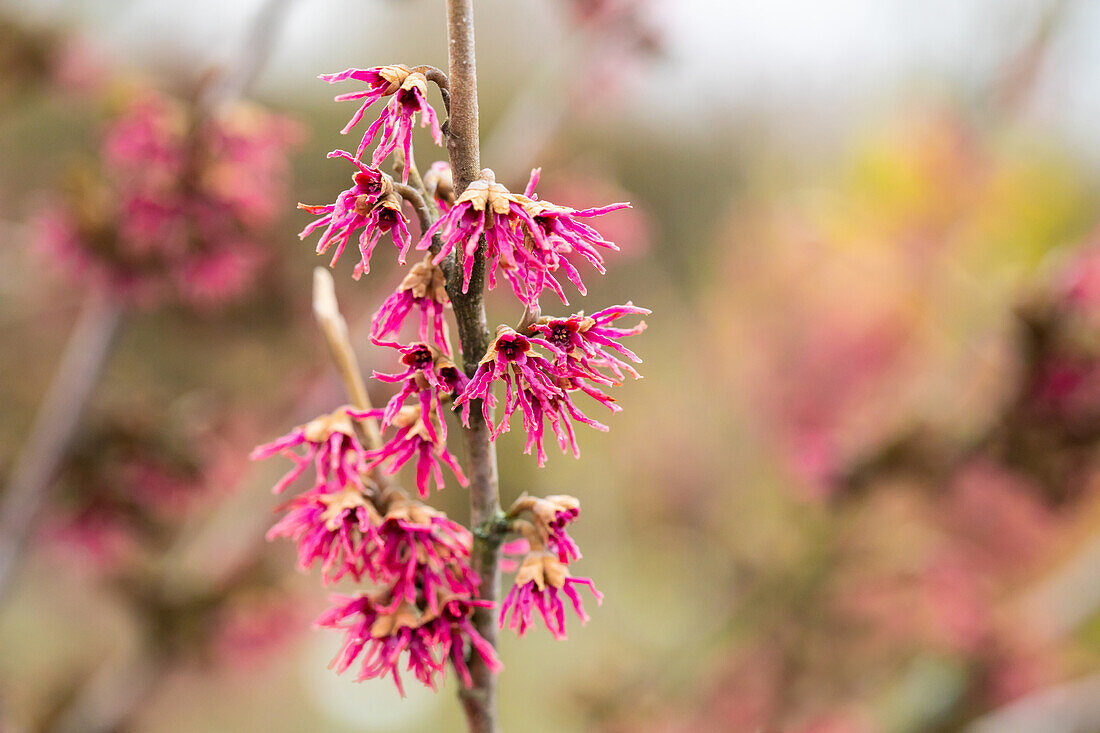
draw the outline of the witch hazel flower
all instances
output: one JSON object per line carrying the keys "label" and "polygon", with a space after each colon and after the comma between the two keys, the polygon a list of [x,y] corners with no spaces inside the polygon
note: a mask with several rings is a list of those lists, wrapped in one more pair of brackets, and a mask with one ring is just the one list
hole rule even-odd
{"label": "witch hazel flower", "polygon": [[398,261],[403,265],[411,243],[411,237],[402,208],[402,199],[394,192],[392,179],[377,169],[363,164],[345,151],[335,150],[328,157],[343,157],[353,162],[361,169],[354,174],[352,187],[340,193],[333,204],[325,205],[297,204],[299,208],[319,217],[304,228],[298,235],[303,240],[319,228],[325,227],[316,247],[317,254],[325,254],[332,245],[337,245],[329,266],[335,266],[355,231],[363,230],[358,240],[361,257],[355,268],[354,277],[358,279],[370,270],[370,261],[373,251],[383,234],[389,233],[399,252]]}
{"label": "witch hazel flower", "polygon": [[465,528],[449,519],[445,514],[421,503],[403,498],[392,503],[379,530],[381,551],[376,559],[380,572],[390,585],[392,600],[390,608],[403,601],[414,603],[421,594],[429,612],[438,613],[440,595],[464,594],[472,597],[476,592],[480,580],[470,567],[471,534]]}
{"label": "witch hazel flower", "polygon": [[[412,161],[412,131],[415,115],[420,112],[420,127],[430,126],[431,134],[436,145],[443,145],[441,128],[435,112],[426,99],[427,81],[423,74],[414,71],[408,76],[383,110],[382,114],[367,130],[357,152],[360,157],[381,129],[381,137],[372,157],[373,164],[378,165],[400,145],[405,161]],[[402,183],[408,183],[410,166],[402,166]]]}
{"label": "witch hazel flower", "polygon": [[[400,348],[401,362],[406,368],[404,372],[393,374],[374,372],[373,376],[380,381],[392,383],[402,383],[402,388],[388,402],[382,416],[382,428],[388,427],[409,397],[416,396],[425,420],[425,428],[431,440],[436,441],[446,438],[446,429],[441,407],[442,394],[448,393],[449,386],[440,379],[437,369],[445,364],[454,364],[444,356],[437,357],[429,345],[424,343],[414,343]],[[431,417],[438,421],[441,431],[437,433]]]}
{"label": "witch hazel flower", "polygon": [[534,519],[534,523],[546,543],[547,547],[555,552],[559,561],[564,564],[582,558],[579,548],[566,531],[567,525],[576,520],[580,513],[580,501],[574,497],[566,495],[553,495],[543,498],[535,498],[531,500],[530,511]]}
{"label": "witch hazel flower", "polygon": [[[389,423],[389,427],[395,428],[395,432],[379,450],[367,452],[368,463],[364,466],[364,470],[370,470],[392,458],[391,464],[385,471],[391,475],[396,473],[415,456],[416,460],[415,482],[420,496],[425,497],[430,493],[430,485],[433,479],[438,490],[444,489],[444,483],[441,464],[446,465],[453,473],[459,484],[465,488],[469,483],[456,459],[447,449],[445,440],[441,439],[442,430],[439,425],[428,426],[436,419],[434,411],[425,413],[422,407],[409,405],[401,408]],[[371,412],[372,417],[382,417],[382,410]]]}
{"label": "witch hazel flower", "polygon": [[492,169],[483,169],[480,178],[472,182],[455,201],[454,205],[426,231],[417,247],[422,250],[430,248],[434,234],[439,233],[444,243],[432,262],[437,265],[456,249],[463,268],[463,293],[467,292],[482,236],[485,241],[484,256],[489,289],[496,287],[496,266],[500,265],[519,299],[525,303],[534,303],[526,289],[527,271],[538,264],[524,244],[525,232],[541,232],[525,209],[530,200],[525,196],[511,193],[496,181]]}
{"label": "witch hazel flower", "polygon": [[[553,367],[546,358],[531,351],[533,344],[542,340],[525,336],[506,326],[499,326],[495,339],[490,344],[467,388],[455,401],[456,408],[474,399],[483,399],[483,416],[493,440],[503,431],[504,421],[520,404],[518,394],[526,389],[537,402],[562,393],[547,374],[553,374]],[[500,424],[496,426],[492,423],[491,410],[496,406],[496,399],[492,392],[493,382],[503,380],[506,386],[506,399],[505,414]],[[527,408],[529,403],[525,399],[522,404]]]}
{"label": "witch hazel flower", "polygon": [[492,647],[473,627],[469,617],[475,607],[485,607],[489,602],[460,597],[447,599],[438,613],[423,612],[406,601],[390,612],[383,611],[378,600],[367,593],[354,596],[334,595],[335,605],[318,619],[316,627],[346,630],[343,647],[330,666],[341,674],[359,660],[360,668],[357,681],[391,676],[400,694],[405,695],[399,667],[403,657],[407,658],[403,666],[422,684],[436,691],[436,676],[444,671],[449,659],[466,687],[473,684],[466,662],[467,655],[478,654],[492,671],[499,671],[502,666]]}
{"label": "witch hazel flower", "polygon": [[606,273],[603,257],[598,248],[619,251],[619,246],[605,239],[598,231],[578,219],[599,216],[631,206],[626,202],[616,203],[600,207],[579,210],[537,199],[534,190],[539,180],[541,169],[534,169],[525,191],[525,209],[538,228],[528,240],[532,258],[539,264],[529,271],[526,286],[534,299],[546,288],[552,289],[565,305],[569,302],[553,273],[560,269],[583,296],[588,294],[579,272],[566,256],[575,252],[593,265],[600,274]]}
{"label": "witch hazel flower", "polygon": [[[583,380],[599,379],[600,375],[581,369],[575,369],[565,376],[545,357],[531,350],[535,344],[553,350],[547,341],[536,337],[527,337],[506,326],[502,325],[467,388],[455,402],[455,406],[462,406],[474,399],[483,399],[483,415],[493,440],[510,429],[511,416],[518,410],[522,411],[524,427],[528,436],[525,453],[536,448],[540,467],[547,459],[543,447],[544,421],[549,421],[563,451],[569,448],[579,457],[571,420],[576,420],[602,431],[609,430],[606,426],[586,416],[572,401],[568,392],[579,389],[591,395],[614,411],[621,410],[611,398]],[[500,422],[493,426],[491,413],[497,402],[491,388],[496,380],[505,381],[506,393]]]}
{"label": "witch hazel flower", "polygon": [[451,352],[448,330],[444,316],[445,309],[449,307],[449,300],[446,293],[443,271],[426,260],[414,265],[395,291],[382,305],[372,320],[371,339],[374,344],[399,348],[399,343],[385,340],[387,336],[398,333],[409,314],[415,309],[419,311],[419,337],[422,342],[431,342],[444,354],[450,356]]}
{"label": "witch hazel flower", "polygon": [[[565,256],[574,250],[590,261],[601,273],[605,272],[602,257],[596,247],[618,250],[617,246],[601,237],[598,232],[576,218],[603,215],[630,205],[624,202],[594,209],[578,210],[512,193],[496,181],[492,170],[484,168],[479,179],[471,183],[454,204],[424,235],[417,248],[428,249],[434,233],[440,232],[444,244],[433,261],[437,264],[457,248],[463,267],[463,292],[467,291],[479,244],[484,234],[486,267],[489,289],[495,288],[497,265],[502,270],[520,301],[529,306],[535,306],[542,291],[550,287],[566,305],[568,301],[554,273],[560,268],[583,295],[587,292],[578,272]],[[532,195],[539,176],[537,168],[526,190]]]}
{"label": "witch hazel flower", "polygon": [[[530,514],[533,528],[538,534],[538,542],[555,553],[560,562],[567,563],[580,559],[582,556],[579,548],[566,531],[566,527],[580,516],[580,501],[574,497],[566,495],[553,495],[545,497],[532,497],[524,494],[514,502],[507,515],[508,518],[515,518],[526,512]],[[518,551],[513,547],[511,554],[525,554],[530,552],[530,542],[524,537]]]}
{"label": "witch hazel flower", "polygon": [[635,363],[641,363],[641,359],[633,352],[618,342],[620,338],[639,334],[647,328],[644,320],[632,328],[618,328],[610,325],[614,320],[629,315],[649,315],[651,311],[628,302],[624,305],[611,306],[586,317],[582,312],[565,318],[543,317],[529,327],[530,331],[541,336],[555,351],[557,367],[569,372],[572,362],[579,361],[584,370],[591,373],[600,368],[608,368],[620,382],[626,373],[637,379],[642,376],[623,357]]}
{"label": "witch hazel flower", "polygon": [[[360,473],[364,470],[367,454],[356,433],[354,421],[368,418],[372,413],[345,406],[297,427],[276,441],[256,447],[250,454],[251,460],[261,460],[279,454],[293,461],[296,466],[277,482],[273,489],[274,494],[281,493],[314,463],[316,470],[316,487],[328,492],[337,492],[350,484],[361,485]],[[295,453],[293,449],[301,446],[305,448],[304,454]]]}
{"label": "witch hazel flower", "polygon": [[358,581],[366,572],[373,580],[378,578],[375,556],[379,553],[382,541],[378,531],[382,518],[373,504],[358,485],[349,484],[336,491],[325,491],[323,486],[303,493],[282,507],[288,513],[266,533],[268,541],[283,536],[298,543],[298,566],[305,572],[317,561],[321,560],[322,576],[324,583],[334,583],[349,574]]}
{"label": "witch hazel flower", "polygon": [[525,558],[516,574],[515,583],[501,605],[498,621],[500,628],[507,626],[516,631],[518,636],[523,636],[531,625],[532,614],[537,609],[553,638],[561,640],[566,638],[564,596],[570,601],[583,626],[590,619],[584,609],[577,586],[588,586],[598,605],[602,603],[603,595],[598,591],[590,578],[573,577],[565,565],[548,551],[535,551]]}
{"label": "witch hazel flower", "polygon": [[[437,116],[426,97],[428,81],[424,73],[399,65],[393,65],[366,69],[348,69],[343,72],[318,77],[330,83],[352,79],[367,83],[367,90],[337,96],[336,101],[362,99],[363,103],[341,132],[345,135],[360,122],[368,107],[383,97],[393,95],[378,119],[369,126],[358,147],[355,158],[359,159],[381,130],[381,140],[372,157],[373,165],[377,166],[400,145],[406,161],[412,161],[412,129],[417,112],[421,117],[421,127],[430,126],[433,139],[437,145],[442,145],[442,133]],[[409,166],[404,166],[403,183],[408,183]]]}

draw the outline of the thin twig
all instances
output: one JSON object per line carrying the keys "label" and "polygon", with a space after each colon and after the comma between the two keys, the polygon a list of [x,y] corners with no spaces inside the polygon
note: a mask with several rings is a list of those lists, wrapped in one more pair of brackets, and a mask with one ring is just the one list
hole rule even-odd
{"label": "thin twig", "polygon": [[17,564],[39,513],[51,494],[50,485],[76,432],[83,410],[102,371],[119,326],[121,313],[119,305],[101,292],[93,291],[87,298],[69,340],[55,376],[39,409],[22,451],[15,462],[0,502],[0,600],[10,589]]}
{"label": "thin twig", "polygon": [[450,89],[449,80],[446,74],[436,67],[428,65],[420,65],[411,70],[422,73],[429,82],[435,83],[440,92],[446,110],[450,115]]}
{"label": "thin twig", "polygon": [[[352,347],[346,322],[339,310],[333,277],[325,267],[316,267],[314,271],[313,294],[313,310],[314,316],[326,339],[339,374],[353,406],[358,410],[372,410],[371,404],[355,353]],[[367,445],[373,450],[380,450],[384,445],[377,421],[371,417],[358,422],[364,430]]]}

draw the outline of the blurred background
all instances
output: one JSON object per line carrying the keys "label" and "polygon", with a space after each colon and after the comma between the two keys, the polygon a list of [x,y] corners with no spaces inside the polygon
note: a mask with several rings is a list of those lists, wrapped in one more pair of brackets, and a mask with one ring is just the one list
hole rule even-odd
{"label": "blurred background", "polygon": [[[579,567],[607,596],[586,627],[571,623],[569,641],[503,635],[500,696],[506,731],[766,731],[832,733],[947,731],[1100,732],[1100,131],[1100,4],[1081,0],[780,0],[480,0],[476,5],[484,162],[513,190],[540,164],[544,199],[581,207],[629,199],[635,208],[603,217],[602,233],[622,246],[573,306],[591,311],[628,300],[652,309],[647,332],[628,345],[644,357],[644,380],[621,387],[609,434],[581,431],[582,461],[556,454],[539,470],[516,430],[499,443],[504,502],[524,492],[576,494],[585,506],[574,535],[586,554]],[[340,635],[310,629],[328,596],[315,576],[297,572],[291,545],[263,541],[278,501],[269,490],[285,466],[248,462],[250,449],[345,401],[309,307],[314,243],[295,236],[309,219],[294,202],[326,203],[347,186],[347,166],[323,155],[357,141],[337,133],[352,112],[316,74],[391,63],[447,65],[442,3],[426,0],[193,0],[0,0],[0,554],[0,731],[460,731],[453,678],[438,696],[411,685],[404,701],[385,680],[358,684],[327,669]],[[400,276],[378,256],[374,272],[355,283],[347,260],[336,266],[337,290],[365,370],[393,371],[392,355],[367,342],[369,319]],[[464,521],[466,496],[454,483],[431,500]],[[519,320],[504,296],[489,299],[491,323]],[[446,156],[418,129],[420,167]]]}

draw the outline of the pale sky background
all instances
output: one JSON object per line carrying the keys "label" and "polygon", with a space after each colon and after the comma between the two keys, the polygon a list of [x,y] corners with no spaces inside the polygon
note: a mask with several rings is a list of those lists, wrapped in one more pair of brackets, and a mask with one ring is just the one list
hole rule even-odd
{"label": "pale sky background", "polygon": [[[799,127],[843,125],[855,116],[891,104],[917,87],[978,89],[1007,54],[1023,43],[1048,0],[651,0],[653,13],[666,35],[669,57],[635,76],[636,92],[628,95],[635,112],[657,125],[693,118],[692,125],[740,110],[773,113],[780,125]],[[314,102],[330,97],[332,90],[314,80],[315,73],[414,57],[443,65],[442,0],[297,0],[288,18],[275,55],[259,86],[266,96],[290,91]],[[133,66],[167,56],[188,59],[198,68],[231,56],[261,0],[0,0],[0,4],[45,23],[68,22],[86,29],[91,40],[112,58]],[[1100,159],[1100,43],[1100,1],[1070,0],[1066,15],[1052,44],[1035,98],[1025,117]],[[478,0],[480,74],[487,91],[512,89],[523,74],[535,73],[568,38],[569,31],[556,0]],[[398,48],[411,35],[403,29],[414,29],[415,47]]]}

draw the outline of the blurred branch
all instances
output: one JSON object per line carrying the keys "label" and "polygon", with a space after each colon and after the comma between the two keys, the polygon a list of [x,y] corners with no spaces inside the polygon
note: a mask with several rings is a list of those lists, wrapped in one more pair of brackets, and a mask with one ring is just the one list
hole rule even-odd
{"label": "blurred branch", "polygon": [[991,105],[1003,114],[1012,115],[1018,114],[1033,95],[1052,42],[1071,5],[1070,0],[1052,0],[1042,13],[1027,43],[1009,58],[993,83],[990,93]]}
{"label": "blurred branch", "polygon": [[121,308],[103,293],[93,292],[87,298],[72,333],[55,376],[38,411],[22,451],[16,460],[0,502],[0,600],[11,586],[18,561],[41,509],[49,497],[50,484],[76,432],[83,410],[101,374],[121,320]]}
{"label": "blurred branch", "polygon": [[143,645],[133,657],[121,661],[105,662],[94,674],[91,679],[64,710],[59,712],[56,722],[47,728],[52,733],[110,733],[121,729],[134,712],[155,688],[168,666],[168,659],[149,645]]}
{"label": "blurred branch", "polygon": [[1100,673],[1062,685],[1034,693],[1018,700],[977,720],[965,729],[970,733],[1080,733],[1097,730],[1100,723]]}
{"label": "blurred branch", "polygon": [[251,22],[247,37],[229,70],[210,90],[208,96],[204,101],[212,108],[246,95],[251,89],[270,59],[279,33],[287,15],[295,0],[266,0]]}

